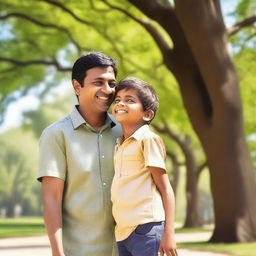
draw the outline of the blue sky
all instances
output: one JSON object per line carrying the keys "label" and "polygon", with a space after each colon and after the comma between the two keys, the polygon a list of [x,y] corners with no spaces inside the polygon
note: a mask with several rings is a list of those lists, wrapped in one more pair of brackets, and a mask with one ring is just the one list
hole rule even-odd
{"label": "blue sky", "polygon": [[[38,108],[39,104],[39,100],[38,99],[35,95],[36,95],[36,89],[31,89],[27,96],[23,97],[9,105],[8,109],[7,109],[5,121],[1,126],[0,124],[0,133],[4,132],[8,129],[12,127],[18,126],[21,124],[22,120],[22,113],[23,111],[30,110]],[[222,9],[225,21],[227,27],[231,26],[234,22],[232,17],[227,14],[231,13],[233,11],[236,5],[239,1],[240,0],[221,0]],[[70,84],[69,86],[65,83],[61,84],[63,85],[57,87],[57,93],[60,92],[66,91],[67,93],[68,87],[70,91]],[[49,97],[49,101],[50,99],[52,97]],[[52,93],[56,93],[56,90],[55,91],[55,92]]]}

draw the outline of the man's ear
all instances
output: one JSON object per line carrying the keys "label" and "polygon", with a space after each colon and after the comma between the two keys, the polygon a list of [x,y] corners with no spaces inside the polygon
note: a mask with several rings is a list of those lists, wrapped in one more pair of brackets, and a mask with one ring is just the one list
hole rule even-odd
{"label": "man's ear", "polygon": [[143,116],[143,120],[147,122],[153,119],[154,118],[154,114],[153,110],[150,109],[146,111],[145,112]]}
{"label": "man's ear", "polygon": [[77,96],[81,95],[80,94],[80,90],[81,86],[79,82],[77,80],[73,79],[72,81],[73,87]]}

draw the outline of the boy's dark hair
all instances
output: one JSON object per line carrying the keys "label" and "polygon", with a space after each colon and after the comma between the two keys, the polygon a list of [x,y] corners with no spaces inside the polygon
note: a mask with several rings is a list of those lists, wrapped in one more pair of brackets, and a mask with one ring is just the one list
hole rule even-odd
{"label": "boy's dark hair", "polygon": [[116,78],[118,71],[116,65],[116,60],[115,60],[100,52],[96,52],[94,51],[80,56],[75,62],[72,68],[72,80],[74,79],[78,81],[79,82],[81,86],[83,86],[83,82],[86,75],[86,71],[92,68],[97,67],[106,67],[111,66],[113,69]]}
{"label": "boy's dark hair", "polygon": [[159,104],[158,98],[156,92],[152,86],[148,83],[140,79],[133,77],[126,77],[119,82],[116,88],[116,93],[119,91],[123,90],[134,89],[137,91],[138,95],[143,107],[144,112],[145,111],[150,109],[154,112],[154,116],[151,120],[147,122],[148,124],[152,121],[156,114]]}

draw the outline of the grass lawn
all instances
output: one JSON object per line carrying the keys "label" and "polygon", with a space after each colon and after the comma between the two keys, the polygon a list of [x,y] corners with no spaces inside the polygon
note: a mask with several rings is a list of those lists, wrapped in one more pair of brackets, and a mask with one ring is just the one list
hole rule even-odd
{"label": "grass lawn", "polygon": [[180,243],[179,242],[178,247],[183,248],[200,250],[201,251],[211,251],[215,252],[224,253],[234,256],[255,256],[256,252],[256,242],[252,243],[243,243],[235,244],[237,243],[229,244],[214,244],[195,242],[190,242],[188,243]]}
{"label": "grass lawn", "polygon": [[45,235],[46,233],[43,222],[43,219],[39,217],[23,217],[21,218],[0,218],[0,238],[14,237],[27,236],[32,236]]}
{"label": "grass lawn", "polygon": [[[255,256],[256,254],[256,242],[250,243],[237,243],[225,244],[221,243],[217,244],[213,244],[204,242],[186,242],[182,243],[178,243],[178,247],[182,248],[193,249],[201,251],[211,251],[215,252],[224,253],[234,256]],[[209,228],[196,228],[188,229],[178,228],[177,230],[176,228],[176,233],[190,233],[203,232],[210,231],[213,229]]]}

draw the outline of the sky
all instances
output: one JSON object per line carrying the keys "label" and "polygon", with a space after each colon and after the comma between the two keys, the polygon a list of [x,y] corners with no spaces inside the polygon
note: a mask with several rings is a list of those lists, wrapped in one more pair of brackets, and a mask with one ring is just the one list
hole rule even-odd
{"label": "sky", "polygon": [[[38,88],[34,88],[30,90],[26,96],[20,98],[8,106],[5,116],[5,120],[1,126],[0,124],[0,134],[6,131],[10,128],[17,127],[21,125],[22,123],[22,113],[29,110],[35,110],[39,107],[40,103],[40,99],[37,96],[38,92]],[[50,102],[55,98],[54,95],[59,95],[60,93],[64,94],[71,90],[71,83],[67,81],[62,83],[58,86],[56,86],[44,100],[46,102]]]}
{"label": "sky", "polygon": [[[40,104],[40,101],[36,95],[37,95],[36,89],[31,89],[26,96],[20,98],[14,102],[9,105],[7,109],[5,121],[0,126],[0,133],[4,132],[10,128],[19,126],[22,122],[22,112],[29,110],[34,110],[38,108]],[[221,0],[223,14],[227,27],[231,26],[234,22],[232,17],[227,14],[231,13],[234,9],[234,8],[239,1],[240,0]],[[55,90],[52,90],[52,94],[49,95],[48,100],[49,101],[51,101],[51,95],[57,93],[62,92],[66,92],[71,89],[70,88],[70,84],[68,82],[64,82],[59,86],[57,86]]]}

